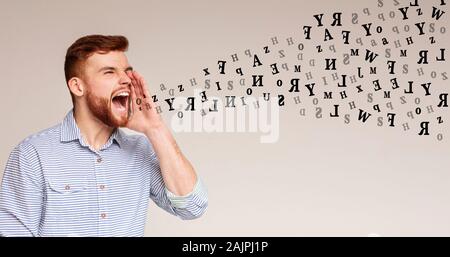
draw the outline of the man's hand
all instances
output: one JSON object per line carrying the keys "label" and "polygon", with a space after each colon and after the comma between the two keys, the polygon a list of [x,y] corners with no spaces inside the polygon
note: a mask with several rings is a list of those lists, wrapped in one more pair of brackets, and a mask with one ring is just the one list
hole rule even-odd
{"label": "man's hand", "polygon": [[130,119],[126,127],[137,132],[146,133],[152,130],[157,129],[162,125],[163,121],[161,117],[156,110],[156,106],[152,99],[151,95],[148,90],[144,78],[135,71],[128,71],[127,74],[131,80],[131,103],[130,107],[131,113]]}
{"label": "man's hand", "polygon": [[164,123],[161,116],[157,113],[155,105],[145,83],[144,79],[136,71],[132,71],[126,73],[131,79],[131,96],[132,104],[130,107],[132,111],[132,115],[127,125],[128,128],[145,134],[151,143],[160,162],[161,173],[166,187],[169,191],[178,196],[182,196],[192,192],[197,181],[197,177],[194,169],[190,163],[181,152],[169,129]]}

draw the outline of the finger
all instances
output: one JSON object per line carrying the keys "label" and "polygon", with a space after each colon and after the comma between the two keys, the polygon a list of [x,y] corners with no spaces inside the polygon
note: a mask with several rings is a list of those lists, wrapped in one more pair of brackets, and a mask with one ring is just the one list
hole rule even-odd
{"label": "finger", "polygon": [[130,72],[126,74],[129,75],[129,76],[131,80],[131,87],[134,87],[135,95],[136,93],[136,98],[140,98],[141,96],[140,90],[138,90],[139,84],[138,86],[138,82],[134,76],[133,72],[131,70]]}
{"label": "finger", "polygon": [[141,88],[141,84],[137,76],[136,77],[136,72],[134,71],[132,71],[132,80],[135,86],[136,93],[138,97],[143,97],[144,92],[143,92]]}
{"label": "finger", "polygon": [[129,109],[129,119],[133,116],[136,110],[136,107],[135,102],[137,97],[136,94],[134,85],[133,85],[129,88],[131,88],[131,97]]}
{"label": "finger", "polygon": [[146,98],[150,96],[150,95],[147,89],[145,80],[144,79],[140,74],[135,71],[134,74],[134,76],[139,86],[143,97]]}
{"label": "finger", "polygon": [[136,84],[136,80],[133,75],[132,71],[127,71],[126,73],[129,78],[130,78],[131,82],[131,84]]}
{"label": "finger", "polygon": [[[136,103],[136,109],[139,109],[137,110],[142,111],[142,106],[144,105],[142,97],[140,95],[136,94],[135,105]],[[135,92],[139,91],[138,90],[138,87],[136,87],[138,86],[134,87]]]}
{"label": "finger", "polygon": [[127,70],[126,73],[127,76],[131,79],[132,79],[132,70]]}
{"label": "finger", "polygon": [[152,96],[148,89],[147,84],[144,78],[139,73],[135,72],[134,76],[140,86],[141,90],[142,90],[144,99],[144,103],[146,110],[150,110],[152,109],[155,111],[156,104],[153,101]]}
{"label": "finger", "polygon": [[143,111],[143,106],[145,106],[145,100],[143,100],[143,95],[140,84],[139,80],[136,77],[132,71],[132,86],[134,89],[134,90],[136,97],[134,102],[136,106],[135,110]]}

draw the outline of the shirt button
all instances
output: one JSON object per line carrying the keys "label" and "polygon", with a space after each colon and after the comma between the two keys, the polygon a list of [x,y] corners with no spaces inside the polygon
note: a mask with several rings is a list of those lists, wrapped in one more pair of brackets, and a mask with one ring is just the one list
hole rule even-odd
{"label": "shirt button", "polygon": [[105,189],[105,185],[100,185],[100,189],[103,190]]}
{"label": "shirt button", "polygon": [[66,185],[65,188],[65,190],[70,190],[70,185]]}
{"label": "shirt button", "polygon": [[97,163],[101,163],[102,162],[102,158],[100,157],[97,158]]}
{"label": "shirt button", "polygon": [[102,213],[101,216],[101,218],[105,219],[106,217],[106,213]]}

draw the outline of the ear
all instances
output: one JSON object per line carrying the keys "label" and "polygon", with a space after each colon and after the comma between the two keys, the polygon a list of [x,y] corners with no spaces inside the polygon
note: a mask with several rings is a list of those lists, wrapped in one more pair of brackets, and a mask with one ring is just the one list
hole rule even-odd
{"label": "ear", "polygon": [[72,77],[68,82],[68,86],[70,91],[76,96],[82,96],[85,94],[85,90],[83,82],[80,78],[76,77]]}

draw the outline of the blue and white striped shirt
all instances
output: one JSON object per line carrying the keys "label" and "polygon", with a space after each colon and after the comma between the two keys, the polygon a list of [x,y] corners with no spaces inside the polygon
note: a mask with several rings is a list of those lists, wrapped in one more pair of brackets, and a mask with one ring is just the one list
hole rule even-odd
{"label": "blue and white striped shirt", "polygon": [[29,137],[21,142],[12,152],[6,165],[0,192],[0,236],[143,236],[149,198],[166,211],[183,219],[193,219],[201,216],[207,208],[207,191],[199,177],[192,193],[185,196],[176,196],[165,187],[161,173],[158,159],[147,137],[140,135],[128,135],[120,129],[115,130],[105,145],[97,151],[85,143],[73,116],[72,109],[60,124]]}

